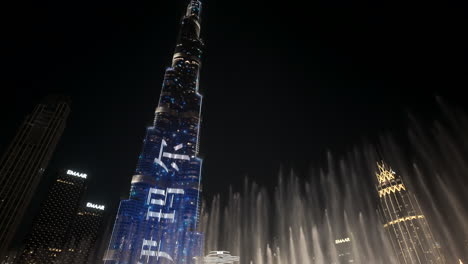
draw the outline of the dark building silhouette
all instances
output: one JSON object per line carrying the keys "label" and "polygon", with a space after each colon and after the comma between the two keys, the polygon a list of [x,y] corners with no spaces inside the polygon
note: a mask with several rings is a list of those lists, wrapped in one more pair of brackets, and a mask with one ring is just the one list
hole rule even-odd
{"label": "dark building silhouette", "polygon": [[399,263],[404,264],[444,264],[445,260],[441,253],[440,249],[434,238],[425,216],[422,211],[416,197],[407,187],[400,176],[383,164],[378,164],[379,171],[376,175],[378,180],[377,189],[380,200],[380,210],[384,223],[385,229]]}
{"label": "dark building silhouette", "polygon": [[464,251],[465,253],[463,257],[464,257],[464,261],[467,262],[468,262],[468,237],[466,240],[465,238],[464,245]]}
{"label": "dark building silhouette", "polygon": [[[102,264],[105,255],[107,250],[108,244],[112,234],[117,208],[106,208],[105,219],[102,225],[103,225],[101,230],[102,230],[99,236],[99,238],[96,244],[96,259],[94,263]],[[94,262],[89,262],[92,263]]]}
{"label": "dark building silhouette", "polygon": [[75,264],[82,264],[95,263],[98,258],[97,256],[103,230],[102,226],[105,216],[106,211],[104,206],[88,202],[86,202],[80,208],[76,215],[68,237],[67,242],[63,250],[63,255],[60,263]]}
{"label": "dark building silhouette", "polygon": [[68,98],[60,96],[48,96],[40,103],[35,108],[22,124],[13,140],[0,160],[0,257],[5,255],[16,233],[18,226],[22,219],[29,204],[55,149],[58,142],[64,130],[66,121],[69,115],[70,109],[70,102]]}
{"label": "dark building silhouette", "polygon": [[14,264],[17,256],[18,256],[18,252],[17,249],[11,248],[0,260],[0,264]]}
{"label": "dark building silhouette", "polygon": [[343,236],[345,237],[340,237],[336,239],[335,240],[335,246],[337,255],[338,263],[336,264],[339,264],[356,263],[354,257],[352,243],[355,243],[354,242],[350,236]]}
{"label": "dark building silhouette", "polygon": [[27,238],[22,253],[18,258],[18,263],[51,263],[60,256],[64,249],[64,245],[69,237],[72,224],[76,217],[86,186],[86,174],[77,172],[70,170],[61,170],[58,174],[55,180],[50,187],[46,199],[41,205],[40,210],[33,223],[31,234]]}

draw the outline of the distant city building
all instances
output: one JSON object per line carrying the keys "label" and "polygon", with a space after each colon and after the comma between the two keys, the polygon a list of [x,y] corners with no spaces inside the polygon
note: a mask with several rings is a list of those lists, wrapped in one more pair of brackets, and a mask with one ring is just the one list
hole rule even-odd
{"label": "distant city building", "polygon": [[93,263],[97,260],[96,255],[98,247],[97,243],[102,233],[102,226],[105,214],[105,206],[89,202],[85,202],[81,207],[77,213],[68,236],[67,237],[67,241],[68,241],[63,249],[63,255],[60,259],[60,263],[73,264],[84,264]]}
{"label": "distant city building", "polygon": [[465,239],[464,244],[466,251],[465,251],[467,255],[468,258],[468,239]]}
{"label": "distant city building", "polygon": [[240,258],[241,257],[235,256],[231,256],[230,252],[226,251],[212,251],[205,257],[204,258],[204,262],[202,263],[211,264],[231,264],[235,262],[239,262]]}
{"label": "distant city building", "polygon": [[58,96],[49,96],[36,106],[34,110],[26,119],[20,127],[15,137],[0,160],[0,256],[5,255],[16,233],[18,226],[22,219],[54,151],[59,140],[64,130],[66,121],[70,111],[70,103],[67,98]]}
{"label": "distant city building", "polygon": [[8,251],[4,256],[0,258],[0,264],[14,264],[18,255],[18,254],[17,250],[13,249],[9,250]]}
{"label": "distant city building", "polygon": [[64,251],[64,246],[69,236],[72,224],[76,217],[86,186],[86,174],[67,169],[59,172],[55,180],[50,187],[45,200],[41,205],[40,210],[33,223],[31,234],[27,237],[24,249],[18,259],[19,263],[51,263],[59,257]]}
{"label": "distant city building", "polygon": [[380,210],[384,223],[384,227],[400,264],[441,264],[446,262],[440,251],[440,249],[434,238],[427,221],[414,194],[410,191],[404,183],[401,177],[383,164],[378,164],[379,171],[376,174],[378,182],[377,189],[380,200]]}
{"label": "distant city building", "polygon": [[[464,256],[462,256],[462,259],[466,262],[468,262],[468,239],[465,239],[464,244]],[[460,261],[461,263],[461,260]]]}
{"label": "distant city building", "polygon": [[353,242],[350,237],[340,237],[336,239],[335,240],[335,246],[338,258],[338,263],[336,264],[342,264],[355,263],[354,257],[353,255],[352,244]]}
{"label": "distant city building", "polygon": [[198,0],[190,0],[181,23],[181,27],[171,66],[166,71],[153,125],[148,127],[131,185],[129,199],[121,201],[109,246],[104,258],[106,264],[143,263],[147,264],[184,263],[189,264],[203,257],[203,234],[199,232],[199,226],[201,203],[201,174],[202,160],[199,156],[199,144],[202,96],[199,92],[199,76],[203,44],[200,33],[202,3]]}
{"label": "distant city building", "polygon": [[[96,259],[95,258],[94,263],[97,263],[102,264],[105,255],[108,247],[109,241],[111,237],[115,220],[115,208],[110,208],[106,207],[105,209],[106,211],[104,219],[105,219],[102,225],[102,229],[100,232],[99,238],[96,243],[96,251],[97,251],[95,255]],[[94,262],[89,262],[92,263]]]}

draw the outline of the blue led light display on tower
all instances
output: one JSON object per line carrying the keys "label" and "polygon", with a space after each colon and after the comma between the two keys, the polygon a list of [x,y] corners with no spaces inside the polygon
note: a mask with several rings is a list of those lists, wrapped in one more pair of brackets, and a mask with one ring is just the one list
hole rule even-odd
{"label": "blue led light display on tower", "polygon": [[196,263],[196,258],[201,259],[203,251],[203,235],[197,231],[200,210],[201,170],[202,161],[198,156],[198,144],[202,96],[198,91],[198,82],[203,44],[200,38],[200,26],[201,4],[200,0],[191,0],[181,23],[181,27],[171,67],[166,70],[159,102],[157,107],[153,126],[148,127],[141,154],[139,158],[135,174],[132,179],[129,199],[121,201],[107,253],[104,258],[105,264],[127,264],[148,263],[152,264],[177,263]]}

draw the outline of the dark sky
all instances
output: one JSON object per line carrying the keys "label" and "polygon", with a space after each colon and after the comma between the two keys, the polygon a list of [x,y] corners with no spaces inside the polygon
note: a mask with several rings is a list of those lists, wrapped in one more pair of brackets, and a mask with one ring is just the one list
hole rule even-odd
{"label": "dark sky", "polygon": [[[423,120],[435,119],[438,110],[433,96],[440,95],[450,103],[468,108],[463,90],[467,89],[467,7],[465,1],[335,0],[298,1],[206,0],[202,24],[206,48],[200,86],[204,95],[201,153],[204,158],[203,181],[206,196],[226,191],[231,183],[238,189],[245,174],[266,185],[271,185],[281,164],[304,171],[309,164],[319,164],[328,150],[339,155],[365,138],[373,138],[385,131],[401,136],[406,133],[408,110]],[[62,93],[72,96],[72,114],[48,172],[64,167],[86,172],[90,175],[89,198],[116,205],[120,196],[127,194],[146,126],[151,124],[158,99],[165,67],[169,66],[185,1],[46,1],[10,1],[2,7],[1,29],[3,47],[1,51],[2,76],[0,148],[4,148],[11,139],[20,123],[42,97],[50,93]]]}

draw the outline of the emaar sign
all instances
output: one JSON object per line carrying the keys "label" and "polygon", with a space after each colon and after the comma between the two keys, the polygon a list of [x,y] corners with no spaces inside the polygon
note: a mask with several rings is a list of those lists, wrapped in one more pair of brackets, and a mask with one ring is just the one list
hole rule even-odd
{"label": "emaar sign", "polygon": [[339,239],[335,240],[335,244],[339,244],[344,243],[351,242],[350,238],[342,238],[344,239]]}
{"label": "emaar sign", "polygon": [[99,205],[88,202],[86,206],[90,208],[101,210],[104,210],[105,208],[105,206],[103,205]]}
{"label": "emaar sign", "polygon": [[70,175],[86,179],[87,178],[87,174],[83,173],[76,172],[71,170],[68,170],[67,173],[67,175]]}

